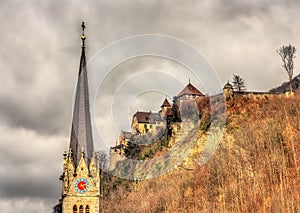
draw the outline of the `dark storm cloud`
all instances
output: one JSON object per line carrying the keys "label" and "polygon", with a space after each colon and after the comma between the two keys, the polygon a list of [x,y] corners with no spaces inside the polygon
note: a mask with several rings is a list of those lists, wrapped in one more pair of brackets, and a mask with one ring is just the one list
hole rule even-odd
{"label": "dark storm cloud", "polygon": [[[26,197],[47,199],[52,198],[58,196],[60,185],[58,184],[54,185],[49,183],[53,183],[52,176],[50,171],[43,173],[44,175],[39,174],[43,171],[38,168],[40,173],[36,174],[21,172],[23,173],[22,177],[15,177],[11,178],[10,175],[5,176],[1,175],[1,180],[5,180],[4,184],[0,184],[1,189],[0,193],[0,197],[9,197],[22,198]],[[32,170],[32,167],[29,168]],[[27,169],[24,168],[23,170]]]}
{"label": "dark storm cloud", "polygon": [[[226,81],[233,72],[244,72],[235,69],[240,69],[239,61],[224,70],[224,67],[228,66],[226,61],[233,61],[242,50],[237,50],[233,53],[227,50],[235,39],[241,49],[244,41],[245,49],[249,43],[245,33],[251,34],[251,30],[255,24],[268,25],[269,34],[273,33],[272,28],[264,17],[270,15],[270,9],[279,7],[290,11],[289,7],[298,5],[297,1],[243,1],[233,0],[219,1],[195,1],[191,3],[167,1],[163,3],[156,1],[143,2],[139,1],[123,1],[116,4],[112,2],[94,1],[85,2],[79,1],[66,2],[46,1],[35,2],[31,1],[22,2],[16,1],[6,1],[0,4],[1,15],[6,18],[2,26],[5,33],[0,34],[0,39],[4,42],[0,57],[4,60],[0,65],[5,72],[2,78],[0,97],[4,101],[0,103],[1,118],[12,126],[34,129],[45,134],[51,134],[56,133],[65,128],[69,121],[68,117],[71,113],[72,94],[76,80],[79,54],[79,45],[80,21],[84,19],[87,23],[88,47],[89,58],[106,44],[127,36],[143,33],[158,33],[176,36],[191,42],[199,41],[201,50],[206,54],[212,51],[211,58],[217,57],[213,62],[217,68],[221,67],[219,75]],[[224,57],[219,55],[225,49],[225,63],[221,64]],[[254,88],[261,82],[248,82]],[[223,30],[223,36],[214,36],[219,34]],[[276,15],[289,19],[281,14]],[[267,50],[274,53],[275,49]],[[256,41],[253,45],[264,40]],[[255,17],[259,17],[255,23]],[[215,46],[219,47],[217,52]],[[12,94],[12,89],[16,94]]]}
{"label": "dark storm cloud", "polygon": [[[32,131],[11,129],[0,124],[1,141],[0,146],[0,158],[1,162],[0,167],[0,179],[5,181],[0,182],[0,198],[16,197],[20,198],[24,197],[41,198],[47,199],[52,198],[59,192],[59,183],[58,179],[61,171],[61,165],[62,153],[67,143],[67,138],[59,137],[40,136]],[[61,150],[59,154],[58,150]]]}
{"label": "dark storm cloud", "polygon": [[[0,89],[0,116],[2,120],[12,126],[20,128],[32,129],[45,134],[51,134],[60,132],[65,129],[70,120],[72,95],[78,65],[74,67],[79,57],[79,51],[76,58],[75,52],[67,45],[68,34],[60,30],[61,28],[56,29],[52,21],[47,16],[43,9],[29,3],[23,3],[21,8],[19,3],[13,1],[1,4],[1,14],[7,21],[3,23],[0,38],[3,42],[3,48],[0,54],[3,60],[0,64],[2,72]],[[64,80],[63,78],[72,80]]]}
{"label": "dark storm cloud", "polygon": [[[31,212],[47,212],[58,198],[60,193],[58,177],[61,171],[61,154],[68,144],[68,140],[72,113],[72,100],[77,77],[80,53],[80,24],[83,19],[86,23],[87,47],[87,58],[91,59],[96,52],[108,44],[125,37],[147,33],[165,34],[183,39],[199,50],[211,61],[222,83],[226,83],[234,73],[245,77],[249,90],[267,90],[279,84],[287,79],[275,50],[283,44],[291,43],[298,47],[300,46],[299,14],[299,1],[295,0],[288,1],[272,0],[261,1],[257,0],[241,0],[161,1],[102,1],[97,0],[85,1],[37,1],[31,0],[27,1],[13,0],[0,2],[1,29],[0,38],[1,43],[0,56],[0,136],[0,179],[8,181],[0,184],[0,206],[14,213],[23,212],[24,207],[30,207]],[[121,79],[126,77],[128,66],[121,66],[117,69]],[[151,59],[144,64],[131,64],[133,69],[151,67]],[[107,83],[107,90],[113,89],[117,85]],[[297,56],[296,67],[300,62]],[[162,69],[169,69],[166,65]]]}
{"label": "dark storm cloud", "polygon": [[295,0],[286,1],[276,0],[266,0],[262,1],[258,0],[248,0],[244,1],[234,0],[215,0],[217,1],[212,1],[212,6],[217,13],[215,13],[215,17],[218,18],[223,18],[231,20],[239,19],[239,18],[247,16],[251,16],[268,15],[272,9],[272,8],[277,7],[283,8],[288,10],[292,7],[298,6],[299,5],[299,1]]}

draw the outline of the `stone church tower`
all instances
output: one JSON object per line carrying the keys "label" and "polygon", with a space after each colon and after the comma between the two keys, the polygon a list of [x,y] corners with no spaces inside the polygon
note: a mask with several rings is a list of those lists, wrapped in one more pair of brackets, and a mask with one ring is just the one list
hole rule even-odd
{"label": "stone church tower", "polygon": [[85,26],[82,22],[82,28],[83,32],[81,37],[82,41],[82,48],[77,85],[72,124],[71,130],[70,145],[68,153],[64,152],[63,169],[63,173],[60,179],[62,180],[62,196],[61,203],[62,213],[99,213],[100,184],[99,167],[97,162],[93,154],[94,148],[90,113],[89,94],[87,73],[85,51],[85,39],[84,30]]}

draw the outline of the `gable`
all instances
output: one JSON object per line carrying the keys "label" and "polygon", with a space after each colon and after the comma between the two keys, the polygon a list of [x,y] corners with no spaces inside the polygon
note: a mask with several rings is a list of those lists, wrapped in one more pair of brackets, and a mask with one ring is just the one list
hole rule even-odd
{"label": "gable", "polygon": [[179,97],[185,95],[191,95],[204,96],[200,91],[191,84],[190,83],[176,96]]}

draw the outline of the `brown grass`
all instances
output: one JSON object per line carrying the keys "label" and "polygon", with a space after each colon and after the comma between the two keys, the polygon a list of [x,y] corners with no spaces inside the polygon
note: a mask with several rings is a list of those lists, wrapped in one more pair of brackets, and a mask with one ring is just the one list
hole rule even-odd
{"label": "brown grass", "polygon": [[225,135],[217,151],[207,164],[199,166],[192,170],[187,170],[180,168],[173,172],[154,179],[142,181],[138,183],[131,183],[125,187],[120,184],[117,189],[111,191],[101,202],[102,212],[300,212],[300,178],[299,174],[300,138],[300,100],[298,96],[288,98],[276,97],[258,99],[254,98],[240,97],[227,103],[228,122]]}

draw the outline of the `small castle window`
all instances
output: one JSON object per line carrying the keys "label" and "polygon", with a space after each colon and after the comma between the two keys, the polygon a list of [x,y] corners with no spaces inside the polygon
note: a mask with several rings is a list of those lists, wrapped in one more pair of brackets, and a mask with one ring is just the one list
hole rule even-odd
{"label": "small castle window", "polygon": [[150,128],[152,128],[152,125],[150,125]]}
{"label": "small castle window", "polygon": [[88,205],[87,205],[85,209],[85,213],[90,213],[89,209],[90,211],[90,209]]}
{"label": "small castle window", "polygon": [[73,207],[73,213],[77,213],[77,206],[75,204]]}
{"label": "small castle window", "polygon": [[79,213],[84,213],[84,208],[81,204],[79,208]]}

